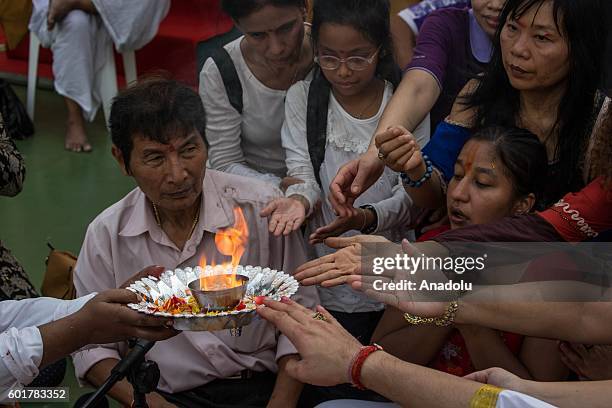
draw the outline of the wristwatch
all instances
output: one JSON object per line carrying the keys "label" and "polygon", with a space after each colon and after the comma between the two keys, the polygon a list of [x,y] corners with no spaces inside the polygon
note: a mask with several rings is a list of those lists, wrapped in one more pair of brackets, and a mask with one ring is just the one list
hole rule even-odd
{"label": "wristwatch", "polygon": [[375,209],[372,205],[366,204],[368,205],[363,205],[359,207],[364,210],[369,210],[373,213],[374,217],[374,221],[372,222],[370,226],[368,226],[360,231],[364,234],[371,234],[375,232],[377,230],[378,226],[378,217],[377,213]]}

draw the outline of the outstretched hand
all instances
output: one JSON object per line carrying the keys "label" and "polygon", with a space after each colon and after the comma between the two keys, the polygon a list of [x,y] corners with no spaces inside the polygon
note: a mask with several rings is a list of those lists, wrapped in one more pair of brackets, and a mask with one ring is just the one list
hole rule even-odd
{"label": "outstretched hand", "polygon": [[343,383],[349,382],[348,373],[352,359],[361,348],[361,344],[353,337],[321,306],[317,306],[317,312],[321,314],[325,320],[314,319],[314,312],[287,298],[283,298],[281,303],[266,299],[263,307],[256,309],[260,316],[271,323],[290,339],[292,343],[297,349],[301,359],[288,361],[285,367],[287,373],[292,377],[301,382],[321,386],[331,386]]}
{"label": "outstretched hand", "polygon": [[[416,281],[420,279],[425,279],[429,282],[445,282],[449,279],[438,270],[418,270],[413,274],[410,270],[393,268],[385,269],[380,273],[375,273],[372,268],[364,267],[359,274],[350,276],[346,279],[353,289],[360,291],[372,299],[396,308],[404,312],[423,317],[437,317],[443,315],[448,305],[448,301],[442,301],[437,293],[432,293],[426,290],[408,290],[404,287],[394,285],[399,282]],[[439,244],[431,243],[425,243],[413,244],[406,240],[402,240],[401,250],[388,247],[390,251],[386,255],[390,257],[401,253],[415,258],[424,255],[432,255],[433,250],[438,251],[445,251],[444,247],[438,248]]]}
{"label": "outstretched hand", "polygon": [[330,192],[329,200],[334,210],[339,217],[345,217],[350,216],[355,200],[378,180],[384,171],[384,164],[378,158],[376,152],[368,151],[358,158],[349,162],[340,168],[337,174],[331,183],[329,188]]}
{"label": "outstretched hand", "polygon": [[332,287],[347,283],[350,276],[361,274],[361,268],[362,244],[367,243],[389,243],[391,242],[382,237],[370,235],[358,235],[350,237],[331,237],[324,240],[325,244],[330,247],[338,250],[333,253],[311,261],[304,264],[297,269],[294,276],[301,284],[306,286],[319,284],[325,287]]}
{"label": "outstretched hand", "polygon": [[353,208],[351,214],[348,216],[342,217],[338,217],[328,224],[319,228],[309,236],[309,243],[312,245],[323,242],[326,238],[339,236],[350,230],[361,230],[367,226],[367,215],[366,210],[362,209]]}

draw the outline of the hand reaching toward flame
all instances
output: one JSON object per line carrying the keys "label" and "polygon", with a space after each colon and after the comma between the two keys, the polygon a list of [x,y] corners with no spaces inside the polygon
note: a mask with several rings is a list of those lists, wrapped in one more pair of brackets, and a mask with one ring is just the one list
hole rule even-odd
{"label": "hand reaching toward flame", "polygon": [[351,230],[361,231],[370,226],[374,222],[375,216],[371,209],[353,208],[349,216],[343,217],[338,217],[328,224],[319,228],[309,236],[309,243],[312,245],[322,243],[326,238],[333,237],[337,237]]}
{"label": "hand reaching toward flame", "polygon": [[261,217],[270,217],[269,224],[269,231],[275,235],[273,236],[287,235],[300,228],[306,218],[306,214],[308,205],[298,198],[298,196],[293,196],[288,198],[279,198],[272,201],[264,208],[260,214]]}

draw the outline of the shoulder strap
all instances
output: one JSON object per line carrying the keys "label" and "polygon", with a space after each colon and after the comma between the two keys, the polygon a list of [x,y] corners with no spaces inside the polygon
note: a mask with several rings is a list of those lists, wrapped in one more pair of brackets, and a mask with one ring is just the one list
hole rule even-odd
{"label": "shoulder strap", "polygon": [[323,187],[319,175],[321,165],[325,156],[329,97],[330,87],[323,75],[317,71],[314,75],[313,79],[309,87],[307,105],[306,130],[309,153],[315,176],[320,186]]}
{"label": "shoulder strap", "polygon": [[224,47],[220,47],[212,52],[211,57],[217,66],[221,75],[229,101],[232,106],[238,113],[242,114],[243,110],[243,89],[234,64],[229,54]]}

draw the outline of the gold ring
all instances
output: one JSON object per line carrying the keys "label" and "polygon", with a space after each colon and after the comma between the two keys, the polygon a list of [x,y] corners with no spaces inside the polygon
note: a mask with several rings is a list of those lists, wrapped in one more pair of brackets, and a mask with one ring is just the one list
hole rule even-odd
{"label": "gold ring", "polygon": [[382,150],[379,150],[378,154],[378,158],[382,161],[386,161],[385,160],[387,156]]}
{"label": "gold ring", "polygon": [[312,317],[313,319],[323,321],[327,321],[327,318],[320,312],[316,312]]}

